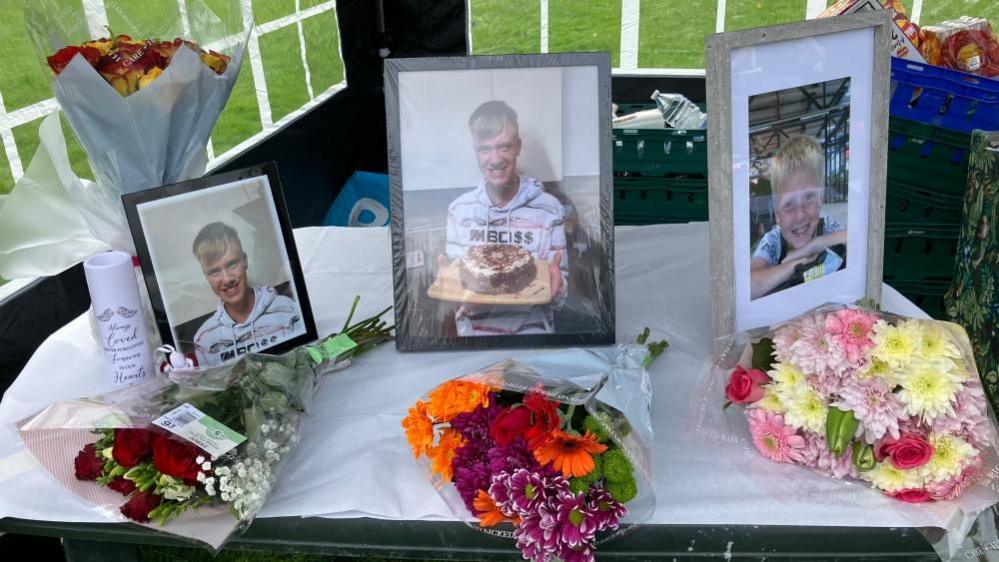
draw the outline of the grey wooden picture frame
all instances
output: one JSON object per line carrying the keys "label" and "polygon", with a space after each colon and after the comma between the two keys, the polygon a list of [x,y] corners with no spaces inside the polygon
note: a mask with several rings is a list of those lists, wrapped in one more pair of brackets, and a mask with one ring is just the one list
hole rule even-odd
{"label": "grey wooden picture frame", "polygon": [[[717,348],[726,336],[732,335],[736,328],[736,314],[733,207],[732,50],[870,28],[874,31],[872,62],[873,73],[871,99],[870,155],[851,154],[851,158],[869,157],[869,187],[865,298],[881,302],[884,244],[884,219],[888,140],[887,136],[890,75],[890,53],[889,44],[891,20],[887,10],[881,10],[768,27],[716,34],[707,37],[706,76],[708,128],[710,255],[713,313],[713,330]],[[815,60],[802,57],[801,64],[814,64]]]}

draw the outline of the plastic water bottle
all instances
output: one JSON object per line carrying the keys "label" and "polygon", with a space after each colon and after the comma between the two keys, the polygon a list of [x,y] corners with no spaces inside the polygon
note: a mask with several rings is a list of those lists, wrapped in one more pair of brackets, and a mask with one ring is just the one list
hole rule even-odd
{"label": "plastic water bottle", "polygon": [[707,124],[707,116],[700,108],[681,94],[665,94],[655,90],[651,97],[656,103],[666,122],[670,127],[680,129],[705,129]]}

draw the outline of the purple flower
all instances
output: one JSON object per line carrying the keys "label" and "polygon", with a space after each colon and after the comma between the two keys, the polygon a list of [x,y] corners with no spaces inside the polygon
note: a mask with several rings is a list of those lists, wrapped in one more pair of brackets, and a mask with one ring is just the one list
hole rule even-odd
{"label": "purple flower", "polygon": [[489,394],[489,407],[484,407],[480,406],[470,412],[459,414],[450,421],[450,425],[460,433],[467,441],[472,442],[478,441],[485,442],[490,442],[490,427],[493,421],[503,409],[495,404],[495,394]]}
{"label": "purple flower", "polygon": [[598,519],[587,504],[585,494],[574,495],[570,493],[559,495],[552,503],[555,508],[553,529],[559,534],[559,542],[573,549],[592,545],[598,526]]}
{"label": "purple flower", "polygon": [[627,509],[625,505],[613,499],[611,495],[602,488],[594,487],[589,492],[587,496],[587,506],[596,519],[598,532],[610,529],[617,529],[620,521],[627,513]]}
{"label": "purple flower", "polygon": [[520,525],[515,529],[514,534],[517,548],[520,549],[525,560],[531,560],[535,562],[546,562],[552,558],[555,553],[555,548],[546,548],[545,530],[541,526],[542,517],[538,512],[530,515],[522,517]]}
{"label": "purple flower", "polygon": [[595,559],[593,545],[585,544],[578,547],[572,547],[564,546],[556,552],[558,556],[563,562],[593,562]]}
{"label": "purple flower", "polygon": [[535,472],[539,472],[541,468],[531,452],[527,448],[527,442],[522,438],[517,438],[508,445],[494,447],[488,451],[489,467],[490,471],[493,475],[503,472],[512,473],[519,469],[525,469]]}
{"label": "purple flower", "polygon": [[511,511],[515,512],[523,516],[537,511],[549,498],[556,497],[563,493],[567,493],[569,489],[567,480],[561,476],[547,476],[524,469],[519,469],[510,476],[507,485],[509,493]]}
{"label": "purple flower", "polygon": [[490,487],[490,476],[487,468],[483,463],[469,466],[456,468],[454,471],[454,484],[466,507],[470,513],[475,514],[474,506],[473,502],[477,495],[479,490],[488,490]]}

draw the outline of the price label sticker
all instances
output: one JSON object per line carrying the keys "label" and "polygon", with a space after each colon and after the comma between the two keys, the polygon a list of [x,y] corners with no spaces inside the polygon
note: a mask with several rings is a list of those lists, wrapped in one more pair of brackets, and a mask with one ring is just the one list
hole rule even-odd
{"label": "price label sticker", "polygon": [[153,421],[153,424],[189,441],[210,454],[213,458],[217,458],[246,441],[246,437],[236,432],[189,404],[184,403]]}

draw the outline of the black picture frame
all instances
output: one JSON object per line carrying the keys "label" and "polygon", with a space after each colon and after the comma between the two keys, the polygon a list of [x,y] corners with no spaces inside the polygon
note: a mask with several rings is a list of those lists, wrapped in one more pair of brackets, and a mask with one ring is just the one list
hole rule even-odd
{"label": "black picture frame", "polygon": [[167,312],[157,275],[157,265],[153,260],[139,210],[143,204],[201,191],[205,192],[230,186],[235,182],[261,177],[267,178],[267,191],[276,211],[280,242],[283,243],[288,261],[287,265],[294,291],[294,299],[299,306],[305,331],[301,334],[265,347],[255,345],[241,353],[237,352],[236,358],[248,352],[278,354],[318,339],[317,330],[292,229],[276,163],[268,162],[238,170],[216,174],[123,195],[122,200],[153,311],[155,321],[163,343],[179,348],[173,336],[173,325]]}
{"label": "black picture frame", "polygon": [[[608,345],[615,343],[614,248],[612,141],[611,62],[609,53],[560,53],[554,54],[388,59],[384,67],[391,211],[391,230],[397,349],[401,351],[429,351],[537,347]],[[567,315],[564,308],[556,313],[554,334],[460,335],[426,329],[425,308],[431,306],[418,299],[427,299],[425,280],[412,284],[407,275],[406,191],[402,179],[404,154],[401,123],[400,73],[431,72],[441,73],[501,69],[569,68],[570,67],[594,67],[596,71],[597,136],[599,172],[591,176],[598,178],[595,217],[590,224],[596,240],[591,239],[599,268],[588,271],[586,295],[592,296],[591,302],[573,311],[568,322],[560,323]],[[444,108],[448,119],[468,120],[470,115]],[[475,158],[469,137],[468,158],[474,162]],[[423,256],[424,263],[431,263],[432,256]],[[562,332],[560,325],[568,325],[572,328]],[[561,147],[572,146],[567,140]],[[449,86],[454,91],[460,91],[459,87]],[[567,240],[567,249],[574,243]]]}

